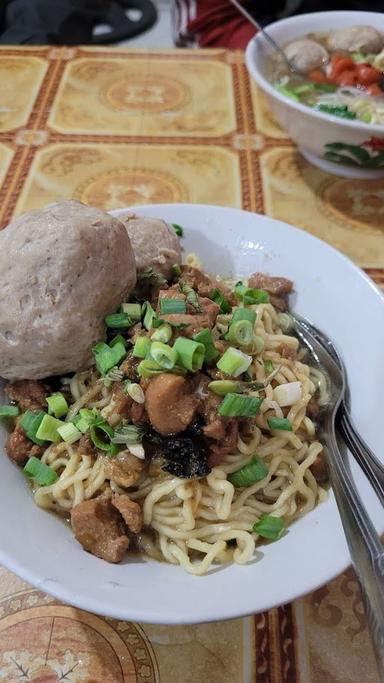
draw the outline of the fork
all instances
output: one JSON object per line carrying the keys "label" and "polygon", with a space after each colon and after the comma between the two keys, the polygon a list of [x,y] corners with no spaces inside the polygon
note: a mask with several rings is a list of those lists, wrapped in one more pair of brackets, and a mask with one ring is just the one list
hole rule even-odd
{"label": "fork", "polygon": [[345,387],[345,392],[336,415],[336,428],[355,459],[370,482],[374,490],[382,505],[384,506],[384,467],[360,435],[354,424],[348,408],[348,396],[347,376],[344,363],[333,342],[325,333],[321,331],[310,321],[297,314],[292,314],[292,316],[298,326],[311,333],[316,340],[330,353],[342,374]]}
{"label": "fork", "polygon": [[293,316],[296,333],[328,378],[330,389],[330,399],[323,412],[320,436],[327,447],[325,452],[329,470],[330,480],[340,515],[354,568],[359,581],[380,677],[384,682],[384,552],[378,535],[361,500],[348,466],[345,454],[339,450],[335,431],[335,419],[344,397],[346,389],[344,376],[331,353],[324,347],[304,322]]}

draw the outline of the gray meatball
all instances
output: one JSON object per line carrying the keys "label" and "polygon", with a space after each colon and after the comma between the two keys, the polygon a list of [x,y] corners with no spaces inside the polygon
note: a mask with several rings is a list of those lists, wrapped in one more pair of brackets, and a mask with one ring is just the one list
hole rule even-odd
{"label": "gray meatball", "polygon": [[313,40],[307,39],[295,41],[286,46],[284,50],[285,54],[296,70],[302,73],[307,73],[314,69],[322,67],[328,60],[329,56],[327,51],[323,45]]}
{"label": "gray meatball", "polygon": [[122,218],[131,241],[135,256],[137,269],[138,273],[142,272],[151,267],[157,270],[166,278],[170,278],[172,265],[181,263],[181,248],[179,240],[172,226],[160,219],[145,217],[140,217],[133,214],[129,214]]}
{"label": "gray meatball", "polygon": [[333,50],[339,50],[351,52],[360,52],[364,54],[380,52],[384,44],[384,36],[371,26],[358,25],[348,27],[332,32],[328,40],[329,47]]}
{"label": "gray meatball", "polygon": [[40,210],[28,212],[10,223],[0,234],[0,283],[2,295],[0,301],[0,375],[8,379],[37,379],[52,375],[85,369],[92,360],[91,346],[105,336],[104,315],[115,311],[121,302],[135,287],[136,273],[134,254],[124,225],[117,219],[97,209],[88,207],[78,201],[58,201]]}

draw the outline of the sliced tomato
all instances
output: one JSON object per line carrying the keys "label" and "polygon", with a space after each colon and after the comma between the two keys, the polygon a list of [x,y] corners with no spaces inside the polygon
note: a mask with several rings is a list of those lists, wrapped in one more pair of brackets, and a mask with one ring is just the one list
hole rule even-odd
{"label": "sliced tomato", "polygon": [[351,58],[336,53],[332,57],[330,62],[329,75],[331,78],[336,79],[340,74],[346,70],[351,70],[357,67],[355,63]]}
{"label": "sliced tomato", "polygon": [[373,67],[365,64],[361,64],[356,67],[356,71],[358,76],[358,83],[361,83],[363,85],[370,85],[379,81],[381,75],[379,71]]}
{"label": "sliced tomato", "polygon": [[332,83],[332,81],[328,78],[324,72],[319,69],[316,69],[311,71],[308,75],[310,80],[316,83]]}
{"label": "sliced tomato", "polygon": [[384,92],[380,87],[378,84],[375,83],[368,86],[366,86],[365,91],[371,95],[376,96],[384,96]]}

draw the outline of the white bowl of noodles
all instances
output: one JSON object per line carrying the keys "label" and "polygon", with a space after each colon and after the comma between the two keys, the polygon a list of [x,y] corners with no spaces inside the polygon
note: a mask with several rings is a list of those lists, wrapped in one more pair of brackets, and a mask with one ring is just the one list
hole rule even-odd
{"label": "white bowl of noodles", "polygon": [[[368,179],[384,176],[384,124],[366,123],[358,118],[351,120],[335,117],[291,99],[277,90],[274,83],[274,70],[270,67],[275,54],[262,35],[258,34],[248,45],[246,51],[246,63],[250,75],[266,95],[270,106],[276,119],[296,143],[300,151],[307,160],[327,172],[346,177]],[[347,11],[334,11],[299,15],[278,21],[268,26],[268,32],[275,41],[283,47],[295,40],[299,40],[306,36],[325,36],[332,30],[360,25],[375,27],[379,32],[384,33],[384,17],[383,13]],[[370,99],[376,100],[384,118],[384,91],[383,97]],[[335,95],[327,96],[326,100],[335,100]],[[345,95],[340,95],[343,102],[347,100]]]}
{"label": "white bowl of noodles", "polygon": [[[205,576],[195,576],[185,572],[180,566],[129,555],[118,565],[107,563],[84,551],[74,537],[69,525],[36,506],[20,470],[4,456],[0,460],[0,511],[2,522],[0,561],[28,582],[66,602],[87,610],[117,618],[156,623],[189,623],[230,618],[262,611],[293,599],[318,587],[343,570],[349,563],[349,556],[332,491],[327,499],[289,527],[287,532],[277,542],[258,545],[254,556],[245,564],[214,564]],[[306,233],[267,217],[229,208],[198,205],[152,205],[133,209],[140,215],[164,218],[168,222],[181,224],[186,232],[183,242],[185,254],[196,253],[206,271],[228,277],[245,276],[257,271],[288,277],[296,284],[291,304],[296,311],[310,318],[334,339],[342,353],[346,364],[351,388],[353,414],[358,427],[372,448],[380,455],[381,439],[381,397],[383,382],[382,349],[384,345],[384,299],[366,275],[336,250]],[[369,486],[353,462],[352,467],[361,494],[378,531],[383,532],[382,511]],[[7,434],[4,428],[1,435],[3,445]]]}

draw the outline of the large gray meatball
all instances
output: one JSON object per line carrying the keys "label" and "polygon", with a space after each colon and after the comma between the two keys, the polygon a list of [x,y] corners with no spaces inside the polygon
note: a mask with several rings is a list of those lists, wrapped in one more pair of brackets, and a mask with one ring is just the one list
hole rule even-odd
{"label": "large gray meatball", "polygon": [[351,52],[360,52],[364,54],[380,52],[384,44],[384,36],[371,26],[357,25],[359,26],[352,26],[337,30],[331,33],[328,42],[330,49],[335,50],[339,50]]}
{"label": "large gray meatball", "polygon": [[157,270],[167,279],[171,276],[171,271],[172,265],[181,263],[181,249],[179,240],[173,227],[161,219],[145,217],[140,217],[133,214],[129,214],[122,218],[129,235],[135,255],[137,271],[139,273],[144,271],[151,267]]}
{"label": "large gray meatball", "polygon": [[311,39],[303,39],[292,42],[283,49],[288,59],[297,71],[304,74],[321,67],[328,61],[329,56],[327,51],[323,45]]}
{"label": "large gray meatball", "polygon": [[12,222],[0,234],[0,375],[8,379],[38,379],[51,375],[81,370],[91,363],[91,346],[105,336],[104,317],[117,309],[122,300],[133,290],[136,282],[136,272],[134,254],[124,225],[117,219],[97,209],[88,207],[78,201],[60,201],[49,205],[42,209],[24,214]]}

